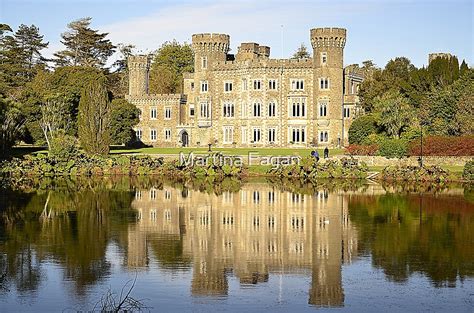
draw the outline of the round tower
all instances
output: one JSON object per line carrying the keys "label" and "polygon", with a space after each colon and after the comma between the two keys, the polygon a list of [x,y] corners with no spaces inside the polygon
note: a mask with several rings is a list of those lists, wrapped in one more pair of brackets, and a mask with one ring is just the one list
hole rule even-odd
{"label": "round tower", "polygon": [[225,61],[227,54],[229,50],[230,40],[230,36],[225,34],[207,33],[202,34],[194,34],[192,37],[192,48],[194,53],[195,59],[195,72],[205,71],[212,66],[212,63],[216,61]]}
{"label": "round tower", "polygon": [[128,61],[129,81],[129,96],[140,96],[148,94],[148,88],[149,70],[150,64],[148,55],[136,55],[134,56],[129,56],[127,60]]}
{"label": "round tower", "polygon": [[[313,72],[314,98],[315,112],[317,112],[318,122],[317,129],[315,129],[315,136],[317,134],[318,144],[329,146],[339,146],[344,142],[343,115],[343,103],[344,99],[343,92],[343,55],[346,39],[346,29],[342,28],[315,28],[310,30],[310,37],[313,50]],[[326,109],[319,109],[324,106]]]}

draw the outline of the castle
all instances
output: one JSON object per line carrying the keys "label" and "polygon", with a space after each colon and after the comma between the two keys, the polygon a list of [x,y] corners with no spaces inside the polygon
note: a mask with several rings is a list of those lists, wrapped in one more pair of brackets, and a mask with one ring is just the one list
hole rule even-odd
{"label": "castle", "polygon": [[184,94],[149,94],[148,83],[150,61],[147,55],[130,56],[128,60],[129,76],[129,93],[126,98],[141,110],[140,122],[135,129],[137,139],[146,144],[162,147],[203,146],[210,144],[219,147],[299,147],[322,146],[337,147],[347,143],[349,125],[358,108],[358,89],[363,77],[357,66],[343,67],[343,53],[346,40],[346,28],[316,28],[309,31],[314,57],[306,59],[270,59],[270,47],[252,43],[241,43],[236,55],[229,54],[230,36],[225,34],[193,34],[192,47],[194,54],[194,73],[184,73]]}

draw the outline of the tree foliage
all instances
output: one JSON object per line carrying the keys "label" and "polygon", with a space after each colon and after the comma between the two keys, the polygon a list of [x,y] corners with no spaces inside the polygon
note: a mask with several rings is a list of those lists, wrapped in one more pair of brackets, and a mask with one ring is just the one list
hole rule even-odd
{"label": "tree foliage", "polygon": [[137,125],[139,121],[139,116],[140,112],[138,108],[134,105],[124,99],[114,99],[111,104],[111,116],[110,129],[112,141],[113,144],[125,144],[127,145],[132,142],[135,138],[135,133],[133,127]]}
{"label": "tree foliage", "polygon": [[24,121],[25,119],[19,108],[18,104],[0,97],[0,157],[5,157],[8,153],[10,149],[15,143],[22,135],[24,130]]}
{"label": "tree foliage", "polygon": [[304,43],[301,43],[300,47],[296,50],[292,56],[292,59],[304,59],[312,57],[306,46]]}
{"label": "tree foliage", "polygon": [[79,104],[78,129],[79,140],[81,145],[85,150],[86,152],[94,154],[108,154],[110,142],[110,116],[111,110],[109,96],[106,87],[106,77],[102,77],[90,82],[84,87]]}
{"label": "tree foliage", "polygon": [[179,93],[183,92],[183,72],[194,72],[194,59],[192,50],[190,45],[185,43],[181,44],[174,40],[173,41],[164,43],[157,52],[153,60],[150,72],[150,92],[159,94],[162,93]]}
{"label": "tree foliage", "polygon": [[92,19],[89,17],[76,20],[68,24],[68,30],[61,35],[62,39],[61,42],[67,49],[55,53],[56,60],[55,61],[58,66],[76,66],[95,67],[99,68],[103,67],[108,59],[115,51],[115,47],[109,39],[106,39],[108,33],[101,33],[97,30],[92,29],[90,26]]}
{"label": "tree foliage", "polygon": [[376,133],[377,129],[376,122],[376,118],[371,114],[366,114],[368,115],[363,115],[354,120],[351,125],[348,132],[349,140],[349,144],[362,144],[365,142],[369,135]]}

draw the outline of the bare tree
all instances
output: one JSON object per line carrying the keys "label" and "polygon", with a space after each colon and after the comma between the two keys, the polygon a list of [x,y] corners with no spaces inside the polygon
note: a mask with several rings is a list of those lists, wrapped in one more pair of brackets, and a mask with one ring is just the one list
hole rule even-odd
{"label": "bare tree", "polygon": [[63,131],[66,132],[69,127],[70,123],[68,123],[69,117],[69,113],[65,101],[58,97],[47,99],[41,106],[41,114],[40,125],[42,130],[49,149],[51,149],[51,144],[52,140],[56,137],[59,131]]}

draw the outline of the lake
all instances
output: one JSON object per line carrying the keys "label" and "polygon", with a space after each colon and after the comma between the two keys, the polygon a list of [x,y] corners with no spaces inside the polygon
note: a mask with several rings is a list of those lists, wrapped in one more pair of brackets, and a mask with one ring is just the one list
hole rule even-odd
{"label": "lake", "polygon": [[157,179],[120,177],[100,180],[47,180],[31,185],[0,191],[0,312],[67,312],[99,310],[106,301],[116,300],[134,285],[129,296],[149,312],[264,312],[323,312],[328,311],[371,312],[474,312],[474,188],[458,185],[442,187],[409,185],[401,186],[382,185],[371,182],[324,182],[317,185],[291,181],[250,180],[243,182],[234,180],[174,182]]}

